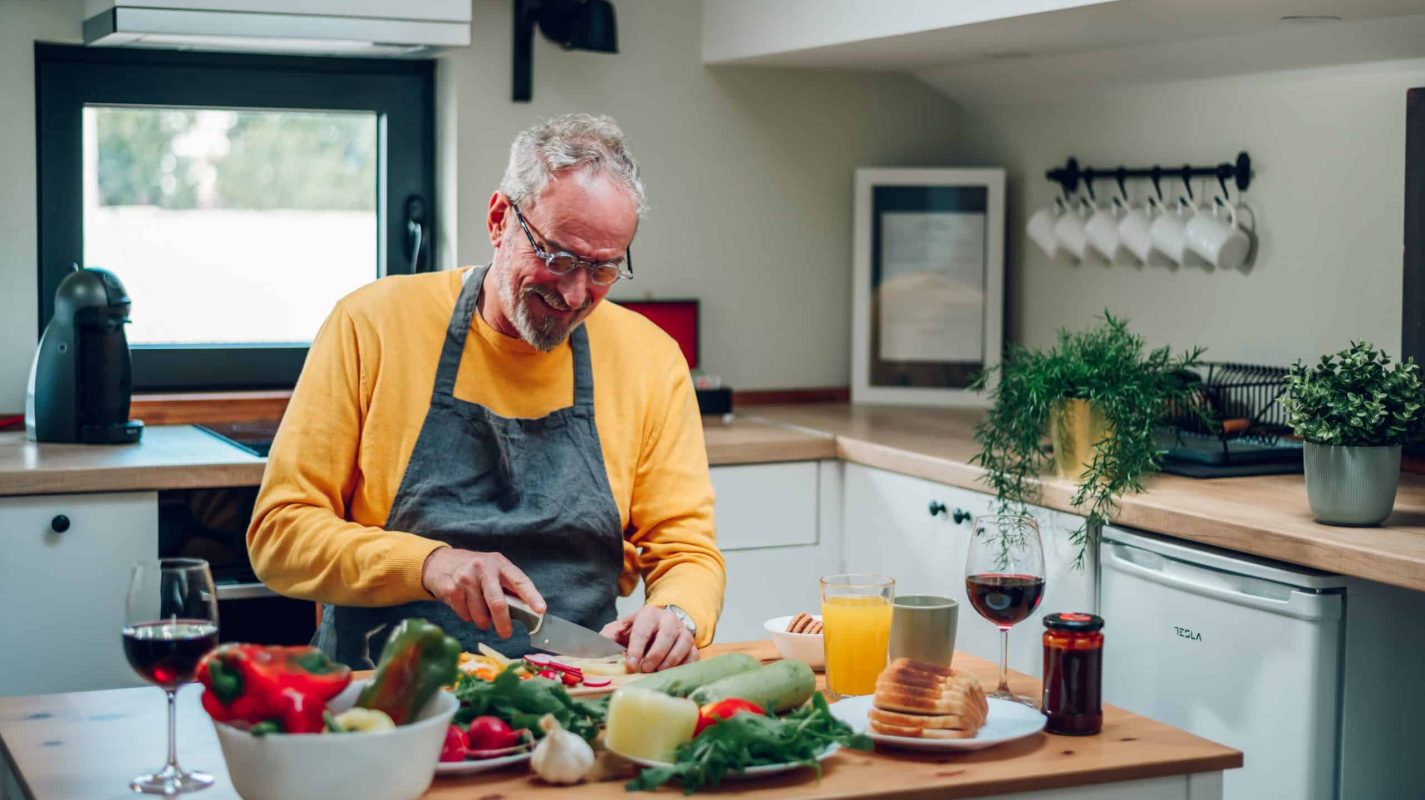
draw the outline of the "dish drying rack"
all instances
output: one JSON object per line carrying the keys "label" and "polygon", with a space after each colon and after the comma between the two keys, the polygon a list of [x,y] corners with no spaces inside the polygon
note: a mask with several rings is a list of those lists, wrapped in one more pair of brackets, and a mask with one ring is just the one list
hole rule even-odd
{"label": "dish drying rack", "polygon": [[1169,414],[1169,426],[1159,431],[1159,444],[1164,452],[1163,472],[1201,478],[1298,473],[1302,471],[1302,443],[1289,437],[1288,413],[1282,401],[1286,391],[1287,369],[1283,367],[1209,361],[1198,366],[1198,390],[1190,402],[1176,406]]}

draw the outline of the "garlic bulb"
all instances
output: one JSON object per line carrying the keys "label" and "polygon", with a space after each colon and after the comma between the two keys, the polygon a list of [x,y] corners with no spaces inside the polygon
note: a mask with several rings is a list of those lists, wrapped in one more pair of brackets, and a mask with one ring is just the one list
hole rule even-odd
{"label": "garlic bulb", "polygon": [[531,757],[531,764],[534,771],[541,779],[552,784],[572,784],[580,782],[593,768],[595,758],[592,748],[582,737],[563,729],[553,715],[547,714],[538,723],[546,735],[537,745]]}

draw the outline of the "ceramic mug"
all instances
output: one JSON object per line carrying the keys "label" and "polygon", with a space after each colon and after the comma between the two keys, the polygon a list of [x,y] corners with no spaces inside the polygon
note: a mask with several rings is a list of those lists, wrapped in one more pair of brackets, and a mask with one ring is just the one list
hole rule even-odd
{"label": "ceramic mug", "polygon": [[1084,225],[1089,245],[1089,252],[1092,259],[1107,264],[1111,264],[1122,261],[1127,250],[1121,239],[1119,232],[1119,223],[1126,210],[1126,205],[1121,198],[1115,196],[1108,205],[1097,208]]}
{"label": "ceramic mug", "polygon": [[1188,255],[1186,233],[1186,225],[1196,208],[1185,198],[1181,198],[1171,206],[1163,207],[1150,226],[1150,235],[1153,245],[1153,250],[1160,254],[1172,265],[1183,265]]}
{"label": "ceramic mug", "polygon": [[1075,262],[1081,262],[1089,256],[1086,223],[1088,217],[1086,203],[1072,203],[1054,223],[1053,230],[1059,245]]}
{"label": "ceramic mug", "polygon": [[1218,198],[1214,202],[1211,210],[1201,209],[1185,225],[1185,237],[1188,248],[1214,267],[1221,269],[1239,269],[1245,265],[1251,249],[1251,233],[1239,224],[1238,206],[1227,203]]}
{"label": "ceramic mug", "polygon": [[905,657],[949,667],[953,658],[957,629],[958,604],[955,599],[932,595],[905,595],[896,597],[894,602],[889,654],[890,659]]}
{"label": "ceramic mug", "polygon": [[1065,210],[1062,199],[1056,197],[1053,203],[1036,211],[1030,218],[1026,226],[1027,235],[1050,260],[1058,260],[1066,256],[1054,232],[1055,223]]}
{"label": "ceramic mug", "polygon": [[1118,224],[1119,239],[1125,250],[1141,264],[1152,264],[1156,260],[1163,261],[1162,256],[1154,251],[1150,230],[1152,224],[1161,207],[1154,197],[1146,204],[1128,206]]}

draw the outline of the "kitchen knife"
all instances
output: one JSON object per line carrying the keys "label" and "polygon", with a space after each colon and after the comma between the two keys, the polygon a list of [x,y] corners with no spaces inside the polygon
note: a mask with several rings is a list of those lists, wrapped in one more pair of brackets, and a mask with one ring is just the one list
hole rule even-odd
{"label": "kitchen knife", "polygon": [[626,647],[592,630],[550,614],[538,614],[517,598],[506,596],[511,618],[523,622],[529,630],[530,643],[534,647],[554,654],[585,658],[595,658],[626,654]]}

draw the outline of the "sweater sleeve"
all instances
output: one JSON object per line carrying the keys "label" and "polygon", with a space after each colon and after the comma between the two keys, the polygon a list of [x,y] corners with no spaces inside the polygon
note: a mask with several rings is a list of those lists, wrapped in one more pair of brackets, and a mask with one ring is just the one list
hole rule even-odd
{"label": "sweater sleeve", "polygon": [[406,532],[391,531],[347,521],[348,503],[359,478],[357,456],[367,397],[357,324],[340,303],[323,325],[313,343],[273,445],[246,538],[255,574],[266,584],[283,595],[335,604],[357,606],[384,606],[431,598],[420,581],[426,556],[444,544]]}
{"label": "sweater sleeve", "polygon": [[689,374],[682,365],[671,373],[671,390],[662,394],[657,407],[648,411],[656,421],[641,454],[632,495],[629,540],[638,549],[637,564],[647,588],[647,603],[654,605],[677,605],[689,614],[697,628],[697,644],[702,647],[711,643],[722,607],[725,584],[725,562],[716,545],[713,494],[702,427]]}

